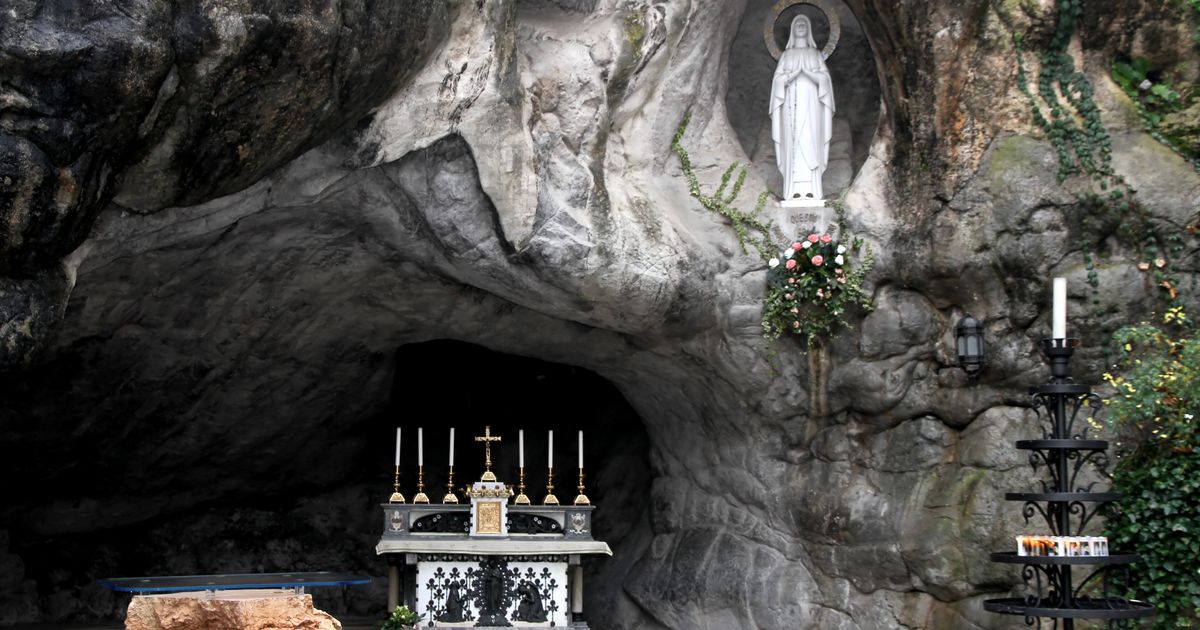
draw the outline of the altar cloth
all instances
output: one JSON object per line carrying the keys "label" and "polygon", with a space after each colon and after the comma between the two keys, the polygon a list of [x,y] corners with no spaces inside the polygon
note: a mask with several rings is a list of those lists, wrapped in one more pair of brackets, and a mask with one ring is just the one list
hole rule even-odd
{"label": "altar cloth", "polygon": [[395,553],[484,555],[552,555],[598,554],[613,555],[606,542],[590,540],[563,540],[559,539],[545,540],[495,539],[480,540],[449,536],[440,539],[431,535],[420,539],[383,539],[376,546],[376,554]]}

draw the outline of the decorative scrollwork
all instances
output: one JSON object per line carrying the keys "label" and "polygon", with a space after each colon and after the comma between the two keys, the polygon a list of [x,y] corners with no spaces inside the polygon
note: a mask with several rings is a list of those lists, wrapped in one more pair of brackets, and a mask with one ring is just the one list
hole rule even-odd
{"label": "decorative scrollwork", "polygon": [[563,534],[563,530],[560,524],[552,518],[535,514],[508,512],[508,530],[510,534]]}
{"label": "decorative scrollwork", "polygon": [[414,522],[411,528],[412,533],[462,533],[469,532],[470,526],[470,513],[456,512],[440,512],[421,517]]}

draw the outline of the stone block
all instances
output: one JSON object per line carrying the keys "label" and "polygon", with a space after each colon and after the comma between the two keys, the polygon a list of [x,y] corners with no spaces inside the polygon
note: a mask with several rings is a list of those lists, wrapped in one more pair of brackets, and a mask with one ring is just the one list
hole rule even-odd
{"label": "stone block", "polygon": [[214,630],[236,628],[243,630],[281,630],[285,628],[300,630],[341,630],[342,624],[329,614],[314,607],[311,595],[295,593],[289,590],[254,589],[221,591],[212,596],[203,592],[142,595],[133,598],[127,611],[126,630]]}

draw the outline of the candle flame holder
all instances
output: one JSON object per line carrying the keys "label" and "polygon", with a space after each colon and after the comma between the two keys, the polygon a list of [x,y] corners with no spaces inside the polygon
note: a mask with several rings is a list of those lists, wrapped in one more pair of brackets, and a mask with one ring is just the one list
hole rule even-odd
{"label": "candle flame holder", "polygon": [[441,502],[444,504],[458,504],[459,500],[454,491],[454,469],[451,465],[448,472],[447,491]]}
{"label": "candle flame holder", "polygon": [[395,468],[393,490],[393,492],[389,498],[389,503],[405,503],[405,497],[400,492],[400,468],[397,464]]}
{"label": "candle flame holder", "polygon": [[531,503],[530,499],[525,493],[525,471],[524,467],[519,467],[519,481],[518,486],[519,492],[513,502],[517,505],[530,505]]}
{"label": "candle flame holder", "polygon": [[558,499],[553,492],[554,487],[553,480],[553,468],[548,468],[547,495],[543,501],[543,505],[558,505],[560,504]]}
{"label": "candle flame holder", "polygon": [[414,504],[429,504],[429,497],[423,492],[423,466],[418,466],[418,493],[414,496],[413,501]]}
{"label": "candle flame holder", "polygon": [[574,500],[574,505],[590,505],[590,501],[584,493],[584,472],[583,468],[579,468],[578,490],[579,494]]}

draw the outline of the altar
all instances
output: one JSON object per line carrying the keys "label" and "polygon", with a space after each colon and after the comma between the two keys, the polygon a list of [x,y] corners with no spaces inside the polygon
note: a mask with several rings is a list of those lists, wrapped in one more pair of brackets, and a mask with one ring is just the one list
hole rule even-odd
{"label": "altar", "polygon": [[420,627],[553,627],[588,628],[583,616],[583,584],[582,557],[591,554],[612,555],[607,543],[592,538],[592,515],[595,507],[587,500],[580,481],[579,495],[573,503],[559,504],[551,483],[542,505],[535,505],[525,496],[523,466],[518,495],[491,470],[491,443],[500,439],[491,435],[490,428],[477,440],[485,443],[486,459],[482,477],[463,491],[470,503],[459,503],[457,493],[449,490],[442,503],[430,503],[423,491],[423,465],[417,495],[412,503],[406,503],[398,488],[389,501],[382,504],[383,531],[375,551],[389,560],[388,610],[402,603],[423,616]]}

